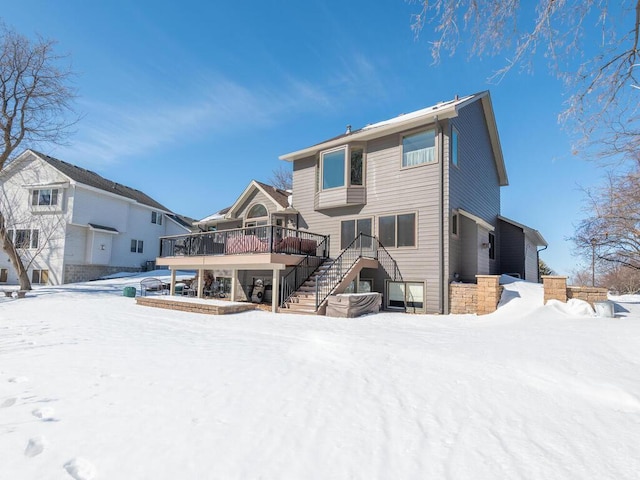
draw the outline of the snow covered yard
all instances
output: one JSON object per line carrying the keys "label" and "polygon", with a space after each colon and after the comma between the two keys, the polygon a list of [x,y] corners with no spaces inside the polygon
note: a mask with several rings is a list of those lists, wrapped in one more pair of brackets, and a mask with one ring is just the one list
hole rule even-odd
{"label": "snow covered yard", "polygon": [[120,293],[125,285],[138,285],[140,278],[134,277],[40,289],[19,300],[0,298],[0,479],[6,479],[397,479],[637,479],[640,468],[640,297],[620,297],[616,319],[596,318],[579,303],[542,305],[540,287],[519,282],[505,286],[504,305],[493,315],[428,316],[387,313],[355,319],[276,315],[260,311],[217,317],[142,307]]}

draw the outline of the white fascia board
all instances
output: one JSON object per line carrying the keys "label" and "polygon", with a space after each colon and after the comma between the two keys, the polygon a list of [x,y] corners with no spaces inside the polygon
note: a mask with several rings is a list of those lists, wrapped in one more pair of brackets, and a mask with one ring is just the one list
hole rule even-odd
{"label": "white fascia board", "polygon": [[[415,112],[408,114],[375,124],[368,126],[349,135],[344,136],[301,150],[280,156],[279,159],[287,161],[293,161],[315,155],[321,151],[359,141],[365,141],[381,137],[390,134],[397,133],[433,123],[438,119],[440,120],[452,118],[458,115],[458,105],[463,102],[455,102],[441,108],[437,105],[423,110],[419,110],[420,114],[414,116]],[[463,101],[467,101],[475,97],[463,99]]]}
{"label": "white fascia board", "polygon": [[523,224],[515,221],[506,217],[499,215],[498,219],[517,227],[523,230],[526,236],[534,239],[534,243],[538,246],[548,246],[548,244],[544,238],[538,230],[534,229]]}
{"label": "white fascia board", "polygon": [[66,181],[68,182],[57,182],[39,183],[23,184],[22,186],[23,188],[32,189],[40,188],[44,187],[59,188],[69,188],[70,184],[70,182]]}
{"label": "white fascia board", "polygon": [[482,227],[487,230],[493,232],[495,229],[495,227],[479,217],[466,211],[462,209],[458,209],[457,212],[462,215],[474,221],[474,222]]}
{"label": "white fascia board", "polygon": [[154,211],[168,214],[172,214],[173,212],[166,210],[164,210],[147,205],[146,205],[135,200],[121,195],[109,192],[105,190],[90,186],[76,181],[72,181],[71,184],[76,186],[76,188],[80,188],[88,190],[93,192],[102,194],[113,198],[117,198],[129,203],[137,205],[141,207],[149,209],[150,211]]}

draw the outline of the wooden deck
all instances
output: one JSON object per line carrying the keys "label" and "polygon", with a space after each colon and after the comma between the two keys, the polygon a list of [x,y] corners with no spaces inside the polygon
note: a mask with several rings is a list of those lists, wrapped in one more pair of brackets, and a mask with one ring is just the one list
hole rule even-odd
{"label": "wooden deck", "polygon": [[136,297],[136,303],[143,306],[196,313],[214,315],[220,315],[238,313],[246,311],[255,310],[258,305],[251,303],[230,302],[222,300],[173,297],[167,296],[146,296],[142,297]]}

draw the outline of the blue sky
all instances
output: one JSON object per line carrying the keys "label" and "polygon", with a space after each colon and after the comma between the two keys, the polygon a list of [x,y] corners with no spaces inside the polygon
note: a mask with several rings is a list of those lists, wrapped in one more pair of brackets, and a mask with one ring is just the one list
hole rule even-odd
{"label": "blue sky", "polygon": [[502,214],[539,230],[550,244],[541,257],[558,273],[569,274],[580,260],[570,256],[571,244],[566,240],[581,217],[581,187],[594,185],[605,171],[571,152],[572,139],[556,122],[567,97],[560,82],[548,74],[543,60],[532,75],[512,72],[497,85],[485,81],[506,59],[469,59],[463,53],[432,66],[426,32],[416,41],[410,28],[411,16],[419,7],[401,0],[365,1],[302,1],[242,2],[227,0],[207,2],[184,0],[180,2],[115,0],[106,2],[25,0],[3,4],[2,20],[26,36],[37,34],[59,40],[59,52],[70,53],[80,97],[76,108],[84,115],[68,147],[53,146],[44,153],[95,171],[110,179],[144,191],[174,211],[199,219],[233,203],[252,178],[267,182],[275,169],[285,164],[277,157],[342,133],[348,123],[357,128],[455,97],[490,89],[510,183],[502,192]]}

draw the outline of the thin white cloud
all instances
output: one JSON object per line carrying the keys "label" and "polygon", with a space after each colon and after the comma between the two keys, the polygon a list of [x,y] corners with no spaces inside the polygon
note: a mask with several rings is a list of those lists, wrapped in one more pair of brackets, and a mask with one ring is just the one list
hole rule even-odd
{"label": "thin white cloud", "polygon": [[379,82],[374,66],[361,57],[352,59],[350,70],[344,69],[342,75],[323,85],[321,78],[315,83],[291,77],[282,80],[275,86],[252,88],[222,77],[213,75],[202,75],[197,82],[200,87],[176,87],[173,91],[176,95],[166,94],[164,98],[146,99],[144,104],[87,102],[80,106],[86,113],[70,146],[63,149],[64,159],[84,164],[105,165],[119,162],[149,151],[237,128],[266,127],[279,123],[284,118],[311,112],[340,108],[358,91],[369,90],[371,96],[379,95],[379,88],[370,89],[371,81]]}

